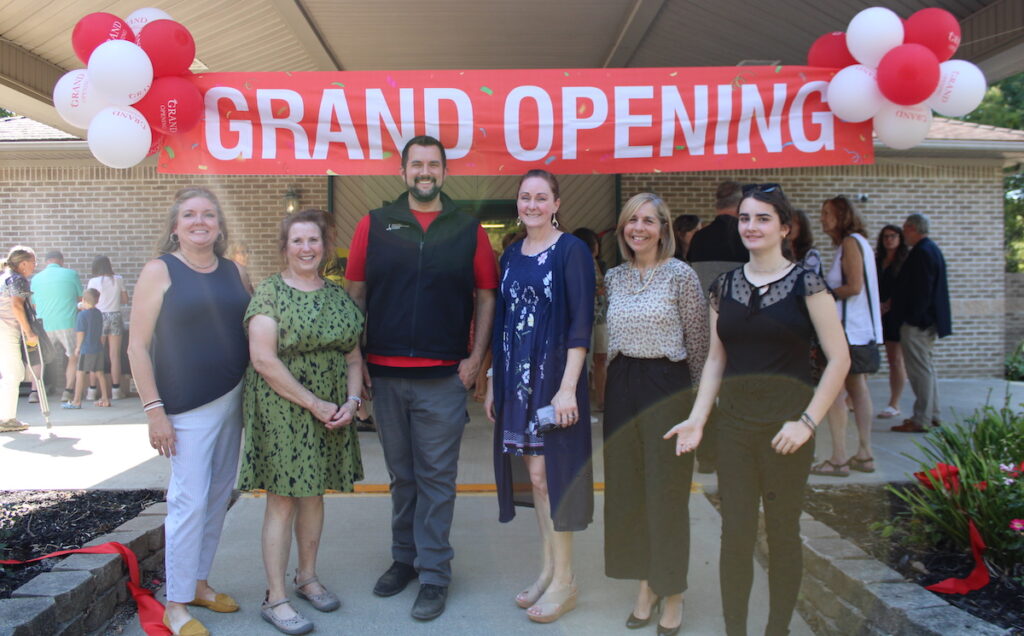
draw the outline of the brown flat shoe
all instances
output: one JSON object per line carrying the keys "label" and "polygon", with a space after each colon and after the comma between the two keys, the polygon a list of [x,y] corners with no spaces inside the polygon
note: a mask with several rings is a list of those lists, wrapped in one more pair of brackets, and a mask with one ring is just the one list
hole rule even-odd
{"label": "brown flat shoe", "polygon": [[822,476],[841,477],[849,477],[849,468],[848,463],[840,464],[835,464],[827,459],[814,466],[810,469],[811,474]]}
{"label": "brown flat shoe", "polygon": [[893,426],[889,429],[893,432],[908,433],[923,433],[928,432],[924,428],[910,419],[905,419],[902,424]]}
{"label": "brown flat shoe", "polygon": [[217,592],[214,601],[212,601],[197,597],[187,604],[189,605],[206,608],[212,611],[222,613],[231,613],[239,610],[239,604],[230,596],[226,594]]}

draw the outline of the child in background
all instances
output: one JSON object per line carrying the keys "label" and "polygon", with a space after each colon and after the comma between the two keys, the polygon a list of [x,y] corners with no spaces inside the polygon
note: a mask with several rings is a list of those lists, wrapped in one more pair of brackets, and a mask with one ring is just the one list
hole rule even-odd
{"label": "child in background", "polygon": [[92,373],[90,384],[100,383],[100,399],[94,402],[95,407],[110,407],[110,386],[106,374],[105,358],[102,341],[103,325],[103,314],[95,307],[101,294],[97,289],[89,288],[83,294],[81,305],[84,309],[77,316],[75,329],[77,338],[76,351],[78,358],[77,382],[73,401],[63,403],[62,409],[80,409],[84,389],[86,385],[86,373]]}

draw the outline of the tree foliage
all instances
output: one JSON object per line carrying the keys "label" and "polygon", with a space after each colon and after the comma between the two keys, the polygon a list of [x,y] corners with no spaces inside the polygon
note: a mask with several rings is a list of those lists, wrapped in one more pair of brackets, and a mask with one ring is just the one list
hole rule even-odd
{"label": "tree foliage", "polygon": [[0,118],[10,117],[14,115],[14,113],[5,109],[1,107],[0,108]]}
{"label": "tree foliage", "polygon": [[[989,87],[980,106],[962,119],[976,123],[1016,129],[1024,129],[1024,73],[1020,73],[995,83]],[[1004,181],[1004,246],[1007,272],[1017,272],[1024,271],[1024,166],[1018,164],[1007,169]]]}

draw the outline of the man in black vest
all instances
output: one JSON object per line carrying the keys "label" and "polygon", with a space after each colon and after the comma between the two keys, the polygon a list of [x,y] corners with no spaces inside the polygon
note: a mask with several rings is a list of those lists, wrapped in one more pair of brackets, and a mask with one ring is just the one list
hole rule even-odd
{"label": "man in black vest", "polygon": [[[366,387],[374,389],[374,413],[391,482],[393,565],[378,579],[373,593],[385,597],[400,593],[413,578],[420,578],[420,590],[411,612],[414,619],[431,620],[444,612],[453,554],[449,540],[456,490],[457,465],[463,429],[468,418],[465,395],[475,380],[487,348],[493,321],[497,268],[489,240],[476,218],[460,210],[441,190],[447,173],[444,146],[436,139],[422,135],[409,141],[403,150],[401,173],[408,189],[392,203],[372,211],[359,222],[352,241],[346,275],[350,295],[366,313]],[[474,343],[469,342],[471,321],[474,326]]]}
{"label": "man in black vest", "polygon": [[903,226],[904,239],[912,248],[898,276],[893,294],[893,312],[900,323],[900,342],[903,349],[906,369],[915,398],[912,417],[890,429],[896,432],[920,433],[941,423],[933,355],[935,340],[951,334],[951,312],[945,262],[940,249],[928,236],[930,219],[923,214],[914,213],[908,216]]}

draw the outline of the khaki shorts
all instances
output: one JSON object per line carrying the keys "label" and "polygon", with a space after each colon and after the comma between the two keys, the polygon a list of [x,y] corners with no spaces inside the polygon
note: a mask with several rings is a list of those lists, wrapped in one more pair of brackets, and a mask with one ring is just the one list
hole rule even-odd
{"label": "khaki shorts", "polygon": [[62,330],[46,331],[47,335],[53,344],[62,346],[66,355],[70,357],[74,354],[76,346],[76,337],[74,329],[64,329]]}

